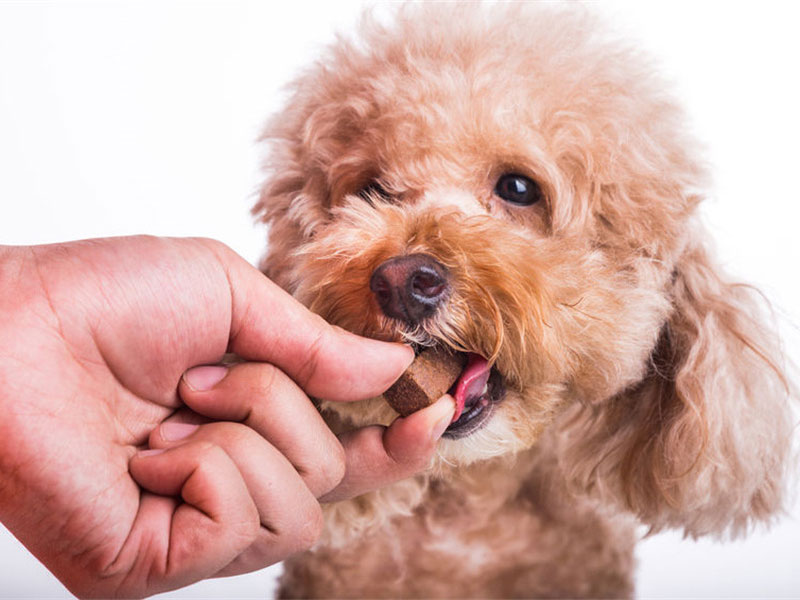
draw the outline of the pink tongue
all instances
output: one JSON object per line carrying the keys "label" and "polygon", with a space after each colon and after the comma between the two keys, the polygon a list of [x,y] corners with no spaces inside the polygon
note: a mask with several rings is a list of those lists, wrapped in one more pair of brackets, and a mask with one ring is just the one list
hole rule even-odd
{"label": "pink tongue", "polygon": [[470,353],[468,356],[468,361],[456,384],[453,396],[456,402],[456,410],[453,419],[454,422],[461,416],[467,399],[480,395],[490,376],[490,367],[486,359],[479,355]]}

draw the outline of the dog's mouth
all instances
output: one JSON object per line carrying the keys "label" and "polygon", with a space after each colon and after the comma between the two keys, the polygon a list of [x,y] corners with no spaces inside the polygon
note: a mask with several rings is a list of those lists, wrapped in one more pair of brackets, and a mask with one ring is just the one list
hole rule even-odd
{"label": "dog's mouth", "polygon": [[487,423],[495,407],[505,395],[505,388],[502,375],[496,368],[490,366],[487,360],[479,354],[466,353],[466,365],[458,378],[448,392],[456,400],[456,411],[453,421],[444,433],[443,437],[454,439],[465,437],[475,432]]}

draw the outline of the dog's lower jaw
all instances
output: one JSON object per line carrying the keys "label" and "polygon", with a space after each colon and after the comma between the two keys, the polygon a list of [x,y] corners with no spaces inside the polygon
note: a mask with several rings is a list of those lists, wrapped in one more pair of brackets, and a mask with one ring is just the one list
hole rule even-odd
{"label": "dog's lower jaw", "polygon": [[[375,529],[347,538],[323,540],[313,551],[287,559],[279,593],[280,597],[517,597],[558,596],[583,597],[623,597],[632,595],[632,552],[635,536],[632,524],[622,518],[605,516],[590,500],[569,495],[559,480],[551,460],[536,449],[519,454],[514,461],[503,457],[454,470],[451,477],[422,476],[401,484],[413,509],[398,514]],[[328,510],[340,518],[368,510],[370,499],[361,497]],[[397,488],[386,493],[384,500],[402,498]]]}

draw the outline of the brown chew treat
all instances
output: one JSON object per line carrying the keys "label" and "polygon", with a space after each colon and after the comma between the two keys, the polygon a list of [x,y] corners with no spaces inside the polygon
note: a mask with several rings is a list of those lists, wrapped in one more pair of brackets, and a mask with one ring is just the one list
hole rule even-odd
{"label": "brown chew treat", "polygon": [[401,415],[406,416],[431,404],[447,392],[458,378],[466,363],[465,355],[452,353],[442,348],[430,348],[421,352],[410,366],[391,388],[384,393],[384,397],[391,407]]}

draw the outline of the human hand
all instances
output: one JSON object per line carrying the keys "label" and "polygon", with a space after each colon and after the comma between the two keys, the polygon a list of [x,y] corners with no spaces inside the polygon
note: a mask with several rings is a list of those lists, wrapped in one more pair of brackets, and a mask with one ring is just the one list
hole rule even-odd
{"label": "human hand", "polygon": [[[335,328],[311,314],[226,247],[211,241],[137,237],[90,241],[30,248],[0,248],[0,352],[0,520],[73,592],[82,596],[141,596],[179,587],[206,577],[258,569],[312,544],[322,525],[317,497],[339,498],[369,490],[423,469],[453,410],[446,400],[384,428],[371,427],[349,434],[342,445],[326,426],[306,396],[346,401],[378,395],[396,379],[412,359],[409,348],[360,338]],[[195,428],[168,420],[184,404],[209,420]],[[249,361],[220,371],[215,367],[189,368],[218,362],[229,351]],[[158,437],[159,450],[143,450]]]}

